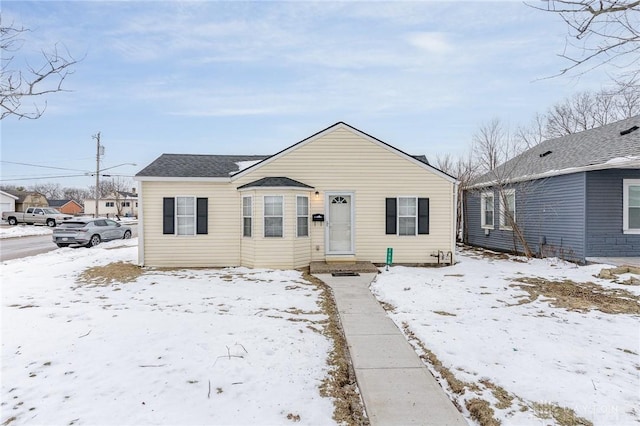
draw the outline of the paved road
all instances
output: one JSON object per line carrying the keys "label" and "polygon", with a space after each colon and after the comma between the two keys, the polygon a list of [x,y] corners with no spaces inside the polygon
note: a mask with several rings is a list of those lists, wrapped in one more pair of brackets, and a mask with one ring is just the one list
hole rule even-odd
{"label": "paved road", "polygon": [[44,235],[40,236],[32,236],[0,239],[0,261],[15,259],[43,253],[57,249],[56,245],[52,241],[50,235]]}
{"label": "paved road", "polygon": [[[42,253],[48,252],[57,249],[57,247],[52,241],[51,235],[43,235],[41,236],[33,236],[10,238],[0,239],[0,261],[3,261],[31,256]],[[137,225],[131,226],[133,233],[133,237],[137,237]]]}

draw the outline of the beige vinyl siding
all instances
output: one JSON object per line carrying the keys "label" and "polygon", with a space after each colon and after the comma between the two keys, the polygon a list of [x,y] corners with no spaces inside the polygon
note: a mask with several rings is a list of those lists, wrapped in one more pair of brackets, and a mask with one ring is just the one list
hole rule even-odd
{"label": "beige vinyl siding", "polygon": [[[144,264],[148,266],[180,267],[240,266],[241,213],[240,208],[240,193],[232,186],[227,183],[185,182],[162,182],[144,181],[140,183],[143,202],[140,206],[143,210],[144,254]],[[163,235],[163,197],[190,196],[208,198],[208,234],[204,235],[185,236]]]}
{"label": "beige vinyl siding", "polygon": [[[271,268],[289,269],[307,266],[310,260],[310,237],[296,237],[296,195],[310,196],[309,192],[274,188],[261,188],[256,190],[242,192],[243,195],[252,195],[254,204],[254,218],[253,235],[251,239],[244,238],[242,242],[242,265],[250,267]],[[283,237],[264,237],[264,196],[282,196],[284,204]]]}
{"label": "beige vinyl siding", "polygon": [[[310,196],[310,214],[319,213],[327,215],[325,204],[326,192],[336,191],[353,192],[355,207],[355,250],[357,260],[368,260],[381,263],[385,261],[387,247],[394,247],[394,261],[401,263],[435,263],[438,259],[430,255],[440,250],[452,252],[454,184],[422,166],[350,131],[341,128],[296,148],[282,156],[233,181],[235,187],[269,176],[285,176],[315,187],[320,193],[320,199],[316,199],[312,190]],[[402,236],[385,235],[385,198],[401,196],[425,197],[430,199],[430,235]],[[325,260],[325,224],[315,224],[311,222],[310,227],[312,260]],[[285,226],[291,226],[296,211],[290,210],[291,205],[286,205]],[[320,250],[316,251],[315,246],[320,245]]]}

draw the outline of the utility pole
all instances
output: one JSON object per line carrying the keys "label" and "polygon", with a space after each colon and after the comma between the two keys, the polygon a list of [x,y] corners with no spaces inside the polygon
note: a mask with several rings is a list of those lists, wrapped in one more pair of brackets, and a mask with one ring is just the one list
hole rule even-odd
{"label": "utility pole", "polygon": [[104,147],[100,143],[100,137],[101,135],[99,131],[97,134],[91,137],[96,140],[96,172],[95,177],[96,175],[95,192],[95,217],[97,218],[99,215],[99,188],[100,166],[100,156],[104,154]]}

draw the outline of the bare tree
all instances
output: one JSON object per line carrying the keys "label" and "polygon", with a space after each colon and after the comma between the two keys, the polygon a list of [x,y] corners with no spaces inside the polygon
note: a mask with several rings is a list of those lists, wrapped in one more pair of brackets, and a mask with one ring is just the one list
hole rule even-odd
{"label": "bare tree", "polygon": [[[1,56],[0,101],[0,120],[10,116],[14,116],[19,118],[36,119],[43,115],[47,105],[46,100],[40,101],[44,95],[63,91],[63,83],[68,76],[73,73],[72,68],[77,62],[63,46],[56,44],[48,51],[42,50],[39,65],[31,65],[27,61],[23,67],[17,64],[16,55],[22,47],[23,43],[21,36],[30,31],[26,28],[4,23],[0,13],[0,52]],[[24,106],[23,101],[34,100],[33,106],[29,108]]]}
{"label": "bare tree", "polygon": [[634,84],[618,83],[611,89],[604,89],[597,92],[590,92],[586,91],[577,93],[553,105],[543,116],[546,121],[543,133],[543,139],[554,138],[590,129],[640,114],[640,86]]}
{"label": "bare tree", "polygon": [[640,71],[638,64],[640,48],[640,28],[638,24],[638,15],[640,11],[640,0],[544,0],[545,7],[530,3],[527,4],[534,8],[559,15],[567,26],[568,33],[562,57],[568,60],[569,65],[559,71],[558,75],[580,70],[583,73],[607,63],[611,63],[623,69],[629,69],[631,78],[638,75]]}
{"label": "bare tree", "polygon": [[[509,207],[511,191],[514,187],[511,181],[512,175],[519,165],[515,158],[519,154],[525,149],[520,139],[512,136],[499,119],[495,119],[480,127],[473,137],[473,147],[472,151],[475,162],[488,173],[491,187],[497,191],[500,205]],[[503,215],[499,219],[504,226],[512,231],[514,251],[519,251],[517,247],[521,246],[526,257],[532,257],[533,253],[525,237],[522,223],[526,223],[522,216],[518,222],[512,210],[506,208],[501,210]],[[517,187],[521,199],[526,196],[527,184],[520,182]]]}
{"label": "bare tree", "polygon": [[516,137],[512,137],[507,127],[497,117],[489,122],[480,126],[478,130],[472,137],[472,153],[475,162],[479,167],[481,172],[488,172],[494,170],[500,165],[521,152],[526,148],[520,139]]}
{"label": "bare tree", "polygon": [[73,200],[77,202],[82,205],[84,205],[84,200],[92,198],[94,194],[91,193],[88,189],[78,188],[73,188],[67,187],[62,189],[62,199],[68,199]]}
{"label": "bare tree", "polygon": [[36,192],[43,194],[47,199],[60,199],[62,196],[62,192],[60,184],[54,183],[41,183],[32,185],[30,190]]}

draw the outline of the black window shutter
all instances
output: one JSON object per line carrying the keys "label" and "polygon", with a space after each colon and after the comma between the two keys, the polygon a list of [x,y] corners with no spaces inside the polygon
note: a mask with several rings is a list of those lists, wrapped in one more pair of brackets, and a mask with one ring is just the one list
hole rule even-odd
{"label": "black window shutter", "polygon": [[196,234],[208,234],[208,198],[197,198],[197,204],[196,227]]}
{"label": "black window shutter", "polygon": [[163,234],[175,234],[175,222],[174,218],[175,210],[175,199],[172,197],[163,198]]}
{"label": "black window shutter", "polygon": [[418,198],[418,234],[429,234],[429,198]]}
{"label": "black window shutter", "polygon": [[397,198],[386,198],[386,234],[397,234]]}

